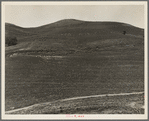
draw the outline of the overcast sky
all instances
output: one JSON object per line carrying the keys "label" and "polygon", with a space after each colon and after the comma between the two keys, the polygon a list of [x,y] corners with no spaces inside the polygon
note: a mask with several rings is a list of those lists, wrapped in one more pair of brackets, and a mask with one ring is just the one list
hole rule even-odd
{"label": "overcast sky", "polygon": [[35,27],[55,22],[56,21],[63,19],[76,19],[88,21],[111,21],[122,22],[126,23],[142,28],[144,28],[144,6],[142,5],[70,5],[21,5],[6,5],[5,8],[5,22],[14,24],[23,27]]}

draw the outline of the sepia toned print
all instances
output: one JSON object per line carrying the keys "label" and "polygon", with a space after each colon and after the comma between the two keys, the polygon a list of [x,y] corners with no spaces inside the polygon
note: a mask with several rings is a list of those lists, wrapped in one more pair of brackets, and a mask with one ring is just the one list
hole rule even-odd
{"label": "sepia toned print", "polygon": [[146,2],[91,2],[91,4],[88,2],[46,2],[3,2],[2,7],[3,11],[2,26],[2,47],[2,60],[3,69],[2,78],[2,115],[3,119],[128,119],[143,119],[147,118],[147,46],[147,6]]}

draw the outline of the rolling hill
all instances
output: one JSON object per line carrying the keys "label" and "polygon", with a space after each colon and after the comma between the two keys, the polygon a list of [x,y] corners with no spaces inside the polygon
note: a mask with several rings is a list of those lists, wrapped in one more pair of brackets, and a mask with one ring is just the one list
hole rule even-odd
{"label": "rolling hill", "polygon": [[[125,23],[111,22],[95,22],[83,21],[72,19],[65,19],[54,23],[32,28],[24,28],[8,23],[5,24],[5,30],[6,36],[12,36],[17,38],[17,44],[15,45],[5,47],[5,68],[6,72],[5,79],[5,103],[6,111],[14,109],[21,108],[40,103],[51,102],[63,99],[85,96],[107,94],[118,94],[123,93],[144,92],[144,29],[139,28]],[[132,104],[138,103],[140,98],[137,95],[132,97]],[[136,108],[129,112],[136,113],[134,110],[138,110],[142,114],[144,109],[136,109]],[[95,100],[97,99],[88,102],[95,105],[99,102]],[[143,104],[143,94],[141,94],[141,107]],[[119,99],[119,95],[116,99],[110,98],[112,101]],[[125,101],[131,100],[131,96]],[[83,99],[78,106],[82,105]],[[99,111],[92,111],[94,112],[102,113]],[[122,106],[124,109],[126,103]],[[71,103],[78,103],[77,101]],[[110,104],[112,102],[106,102]],[[49,109],[47,112],[53,109]],[[92,106],[88,108],[91,109]]]}
{"label": "rolling hill", "polygon": [[[10,24],[6,23],[5,28],[6,26],[6,36],[13,36],[17,37],[18,41],[18,44],[24,43],[22,44],[26,45],[28,42],[28,49],[25,50],[35,51],[37,50],[44,51],[46,50],[47,52],[51,51],[55,51],[55,53],[62,54],[67,53],[69,50],[71,54],[79,51],[83,52],[84,51],[97,51],[103,49],[111,50],[128,49],[138,49],[138,47],[143,50],[143,43],[144,45],[143,36],[144,30],[124,23],[110,22],[92,22],[82,21],[71,19],[65,19],[67,20],[62,20],[54,23],[42,26],[35,28],[23,28]],[[20,46],[18,45],[15,47],[19,46],[19,48],[23,47],[23,45]],[[123,32],[125,31],[127,32],[124,36]]]}

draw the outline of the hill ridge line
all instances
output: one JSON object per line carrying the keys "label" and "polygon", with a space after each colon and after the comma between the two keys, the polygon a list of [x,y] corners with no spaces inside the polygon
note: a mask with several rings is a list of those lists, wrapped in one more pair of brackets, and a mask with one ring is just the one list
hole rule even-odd
{"label": "hill ridge line", "polygon": [[[99,97],[112,96],[116,96],[129,95],[139,94],[143,94],[145,92],[133,92],[131,93],[126,93],[112,94],[106,94],[98,95],[84,96],[79,97],[69,98],[58,100],[52,102],[52,103],[55,102],[62,101],[60,102],[65,101],[74,100],[81,99],[90,98]],[[22,110],[31,108],[31,107],[40,105],[41,104],[46,104],[51,102],[44,102],[46,103],[42,103],[36,104],[22,108],[12,110],[8,111],[5,111],[6,114],[13,113],[13,112]]]}
{"label": "hill ridge line", "polygon": [[27,26],[29,27],[24,27],[20,25],[15,25],[17,24],[5,22],[6,27],[7,26],[11,25],[12,26],[18,27],[24,29],[33,29],[43,27],[50,25],[54,25],[64,23],[69,23],[70,22],[71,23],[72,21],[72,24],[87,23],[101,23],[99,24],[104,23],[114,23],[123,25],[128,26],[136,27],[137,28],[143,29],[145,28],[141,28],[137,26],[133,25],[130,23],[123,22],[117,21],[93,21],[89,20],[91,21],[86,20],[72,19],[63,19],[55,21],[49,23],[36,26],[30,26],[32,27]]}

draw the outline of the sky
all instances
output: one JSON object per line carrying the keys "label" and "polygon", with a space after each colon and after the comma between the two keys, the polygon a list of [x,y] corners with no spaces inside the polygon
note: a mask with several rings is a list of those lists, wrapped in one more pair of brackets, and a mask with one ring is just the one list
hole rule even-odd
{"label": "sky", "polygon": [[14,24],[23,27],[27,28],[30,27],[35,27],[44,25],[48,24],[64,19],[75,19],[89,21],[110,21],[121,22],[133,25],[137,27],[144,28],[144,18],[145,20],[144,11],[144,6],[142,5],[6,5],[5,8],[5,22]]}

